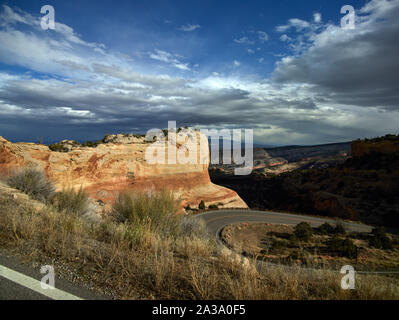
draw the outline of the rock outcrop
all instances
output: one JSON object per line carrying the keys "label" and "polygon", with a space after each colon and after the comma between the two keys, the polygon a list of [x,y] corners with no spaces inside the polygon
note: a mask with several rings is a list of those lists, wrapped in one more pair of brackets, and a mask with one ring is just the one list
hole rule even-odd
{"label": "rock outcrop", "polygon": [[[52,179],[57,189],[68,188],[83,188],[95,199],[110,203],[114,200],[118,192],[126,189],[155,191],[164,188],[173,191],[180,200],[182,208],[188,205],[196,208],[202,199],[206,205],[217,204],[221,208],[247,208],[246,204],[234,191],[211,183],[208,172],[209,154],[208,141],[198,133],[201,143],[201,148],[207,149],[205,163],[201,164],[200,157],[199,142],[194,143],[198,151],[197,162],[193,164],[151,164],[146,161],[146,151],[152,144],[145,141],[144,137],[134,136],[130,137],[108,136],[107,143],[100,144],[95,147],[85,147],[68,143],[68,152],[59,152],[51,151],[48,146],[31,143],[11,143],[0,136],[0,174],[4,175],[16,169],[29,166],[42,168],[48,177]],[[166,145],[166,155],[170,149],[175,152],[181,147],[190,148],[189,144],[179,143],[175,146],[168,141]]]}
{"label": "rock outcrop", "polygon": [[352,156],[357,158],[361,157],[366,156],[372,153],[389,154],[399,153],[399,136],[391,135],[387,135],[387,136],[379,138],[368,140],[361,140],[353,141],[351,146],[352,150]]}

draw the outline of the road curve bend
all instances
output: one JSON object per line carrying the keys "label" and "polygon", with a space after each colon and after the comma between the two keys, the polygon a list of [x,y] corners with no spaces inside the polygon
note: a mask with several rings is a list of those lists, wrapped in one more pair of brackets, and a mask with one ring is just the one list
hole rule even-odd
{"label": "road curve bend", "polygon": [[[338,222],[333,219],[292,214],[268,211],[242,210],[217,210],[213,211],[209,211],[195,216],[196,219],[201,219],[205,222],[208,232],[214,235],[217,240],[219,240],[220,232],[225,226],[232,224],[244,222],[260,222],[274,224],[296,225],[301,222],[308,222],[313,227],[317,227],[326,222],[334,225]],[[344,226],[348,231],[367,232],[371,232],[372,228],[373,227],[357,223],[343,222]]]}

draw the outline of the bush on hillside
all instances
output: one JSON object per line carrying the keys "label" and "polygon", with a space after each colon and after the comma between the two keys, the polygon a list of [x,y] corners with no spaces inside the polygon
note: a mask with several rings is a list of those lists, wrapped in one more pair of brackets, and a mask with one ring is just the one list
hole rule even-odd
{"label": "bush on hillside", "polygon": [[112,210],[112,214],[117,222],[126,223],[133,225],[148,225],[153,231],[164,232],[177,232],[179,227],[179,219],[176,214],[178,210],[178,202],[172,193],[165,190],[160,191],[162,192],[154,193],[136,192],[129,191],[120,193],[113,205]]}
{"label": "bush on hillside", "polygon": [[384,227],[378,227],[373,229],[371,238],[369,240],[369,245],[376,248],[380,249],[389,250],[393,249],[393,242],[391,238],[386,234],[386,231]]}
{"label": "bush on hillside", "polygon": [[102,140],[99,140],[94,142],[89,140],[89,141],[84,142],[82,145],[84,147],[89,147],[94,148],[98,146],[98,145],[102,143]]}
{"label": "bush on hillside", "polygon": [[59,143],[54,143],[56,144],[51,144],[48,146],[51,151],[56,152],[66,152],[67,150],[63,145]]}
{"label": "bush on hillside", "polygon": [[49,181],[43,171],[38,169],[30,168],[26,168],[18,171],[12,174],[6,179],[6,183],[11,187],[19,190],[27,194],[33,198],[33,199],[45,202],[49,201],[52,197],[54,195],[55,189],[51,181]]}
{"label": "bush on hillside", "polygon": [[332,234],[334,231],[334,227],[328,223],[326,223],[322,224],[322,225],[318,227],[318,231],[320,234],[327,235]]}
{"label": "bush on hillside", "polygon": [[58,211],[67,213],[68,214],[74,214],[80,216],[82,216],[87,213],[89,209],[90,201],[88,194],[80,188],[78,191],[71,189],[67,189],[56,193],[52,201],[53,204]]}
{"label": "bush on hillside", "polygon": [[196,237],[197,238],[203,239],[208,237],[208,232],[207,234],[205,222],[201,219],[196,218],[191,216],[186,216],[182,218],[180,228],[181,226],[181,232],[183,236],[186,236],[192,238]]}
{"label": "bush on hillside", "polygon": [[312,238],[313,234],[313,232],[312,228],[309,223],[303,222],[302,222],[295,226],[294,230],[294,234],[296,237],[298,239],[302,241],[308,241]]}
{"label": "bush on hillside", "polygon": [[352,240],[348,239],[341,239],[337,237],[333,237],[328,243],[328,248],[331,252],[336,254],[339,256],[350,258],[357,258],[358,249],[354,244]]}
{"label": "bush on hillside", "polygon": [[198,207],[200,211],[201,210],[205,210],[206,208],[205,204],[203,200],[202,199]]}
{"label": "bush on hillside", "polygon": [[340,222],[338,223],[337,223],[334,229],[333,233],[336,234],[344,235],[346,234],[346,230],[344,225],[342,225],[344,224]]}

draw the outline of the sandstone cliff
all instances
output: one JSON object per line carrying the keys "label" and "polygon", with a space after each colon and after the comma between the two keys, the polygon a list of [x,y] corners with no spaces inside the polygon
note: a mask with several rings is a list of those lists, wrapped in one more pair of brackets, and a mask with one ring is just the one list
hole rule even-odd
{"label": "sandstone cliff", "polygon": [[[246,204],[234,191],[211,183],[208,172],[209,152],[206,153],[207,161],[201,165],[199,160],[196,164],[150,164],[145,160],[146,149],[152,145],[141,138],[132,138],[115,135],[112,139],[108,137],[106,142],[93,147],[72,146],[68,152],[59,152],[51,151],[48,146],[31,143],[11,143],[0,136],[0,174],[4,175],[16,169],[29,166],[42,168],[50,179],[52,179],[58,189],[73,187],[78,188],[82,187],[95,199],[110,203],[116,196],[118,192],[126,189],[156,191],[164,187],[173,191],[180,200],[182,208],[189,205],[196,208],[202,199],[207,205],[216,204],[225,208],[247,208]],[[202,147],[208,149],[206,137],[201,137]],[[166,142],[167,147],[166,152],[173,146]],[[199,144],[198,149],[198,160],[200,155]]]}

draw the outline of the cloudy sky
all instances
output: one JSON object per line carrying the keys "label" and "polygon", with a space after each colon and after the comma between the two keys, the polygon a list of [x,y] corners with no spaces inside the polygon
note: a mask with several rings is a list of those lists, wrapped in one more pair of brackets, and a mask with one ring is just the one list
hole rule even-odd
{"label": "cloudy sky", "polygon": [[[83,141],[100,139],[107,133],[143,133],[152,128],[166,128],[168,120],[176,120],[179,127],[187,125],[202,128],[253,128],[255,143],[272,145],[329,143],[399,132],[399,0],[344,1],[326,0],[296,1],[173,0],[95,1],[35,1],[10,0],[1,2],[0,13],[0,135],[14,141],[36,141],[40,139],[48,143],[67,138]],[[40,9],[46,3],[55,8],[55,30],[42,30]],[[355,29],[341,29],[341,7],[349,3],[356,9]]]}

